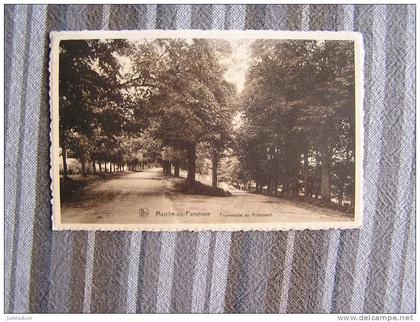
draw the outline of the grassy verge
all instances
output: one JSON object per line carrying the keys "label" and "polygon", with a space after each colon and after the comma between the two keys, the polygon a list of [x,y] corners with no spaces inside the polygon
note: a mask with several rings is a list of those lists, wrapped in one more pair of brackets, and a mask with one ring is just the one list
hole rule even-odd
{"label": "grassy verge", "polygon": [[197,181],[196,181],[194,185],[192,185],[186,182],[187,181],[183,181],[181,182],[174,182],[173,186],[172,187],[174,192],[185,194],[196,195],[212,196],[221,197],[227,197],[231,196],[231,193],[220,188],[218,188],[214,189],[213,187],[203,184]]}
{"label": "grassy verge", "polygon": [[114,173],[90,174],[86,176],[76,175],[72,175],[65,179],[65,181],[63,177],[60,177],[60,197],[62,202],[69,202],[82,200],[84,197],[86,188],[91,187],[100,182],[106,181],[111,179],[117,177],[124,175],[124,172],[116,172]]}
{"label": "grassy verge", "polygon": [[[297,197],[298,196],[282,196],[280,195],[276,196],[266,193],[262,193],[262,195],[273,197],[291,202],[301,207],[309,210],[314,209],[321,209],[330,210],[336,212],[342,213],[350,217],[354,215],[354,208],[347,206],[339,206],[338,204],[331,201],[329,202],[321,199],[317,199],[313,198],[307,199],[301,196]],[[250,193],[261,194],[254,191]]]}

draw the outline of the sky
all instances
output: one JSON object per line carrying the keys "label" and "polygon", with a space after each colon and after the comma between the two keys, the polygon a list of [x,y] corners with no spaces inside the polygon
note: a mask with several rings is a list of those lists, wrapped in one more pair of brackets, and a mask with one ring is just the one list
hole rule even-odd
{"label": "sky", "polygon": [[[222,60],[221,63],[226,66],[227,70],[224,77],[227,81],[235,85],[235,86],[239,94],[244,88],[246,74],[251,63],[251,57],[250,46],[254,40],[250,39],[232,39],[228,40],[231,46],[232,50],[232,54],[228,57]],[[131,62],[129,58],[124,56],[116,56],[122,66],[122,73],[125,74],[125,73],[130,74],[132,67]]]}
{"label": "sky", "polygon": [[[231,55],[223,59],[221,62],[227,69],[224,75],[224,78],[235,86],[238,93],[240,95],[244,88],[246,76],[251,63],[251,44],[256,40],[250,39],[230,39],[229,41],[232,50]],[[123,68],[123,73],[128,73],[131,69],[131,61],[126,57],[118,57]],[[243,124],[242,115],[238,113],[234,116],[233,123],[234,128],[238,128]]]}
{"label": "sky", "polygon": [[227,70],[224,76],[226,80],[234,84],[240,94],[244,87],[246,74],[251,63],[251,59],[250,46],[254,40],[242,39],[240,40],[236,39],[234,40],[229,40],[232,48],[232,55],[222,61],[223,64],[226,64]]}

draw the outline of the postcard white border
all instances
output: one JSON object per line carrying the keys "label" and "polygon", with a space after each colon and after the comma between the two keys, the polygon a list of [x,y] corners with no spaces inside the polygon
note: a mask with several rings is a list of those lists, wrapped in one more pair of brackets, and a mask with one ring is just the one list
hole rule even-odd
{"label": "postcard white border", "polygon": [[[364,92],[363,73],[364,55],[362,35],[358,32],[304,31],[245,30],[146,30],[112,31],[98,30],[100,31],[51,31],[50,36],[50,60],[49,64],[50,80],[50,114],[51,118],[50,131],[51,148],[50,153],[51,167],[50,171],[52,196],[52,224],[53,230],[84,230],[141,231],[246,231],[257,230],[267,231],[274,230],[298,230],[353,229],[362,227],[363,202],[362,198],[363,190],[363,100]],[[59,58],[59,44],[61,40],[80,39],[124,39],[133,40],[145,38],[203,38],[236,39],[289,39],[332,40],[347,40],[354,41],[355,75],[355,148],[356,155],[355,162],[355,205],[354,220],[349,222],[334,221],[324,222],[286,223],[231,223],[197,224],[185,223],[163,224],[116,224],[112,223],[100,224],[77,224],[61,223],[59,168],[59,72],[58,68]]]}

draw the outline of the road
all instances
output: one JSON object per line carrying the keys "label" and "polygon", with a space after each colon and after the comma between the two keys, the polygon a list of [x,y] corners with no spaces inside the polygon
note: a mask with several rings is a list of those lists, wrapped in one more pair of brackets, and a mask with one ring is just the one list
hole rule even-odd
{"label": "road", "polygon": [[67,202],[62,204],[62,223],[118,223],[131,224],[140,223],[144,224],[165,223],[232,223],[244,221],[243,216],[247,216],[246,222],[269,222],[273,221],[285,223],[336,221],[350,221],[351,219],[342,215],[341,213],[315,207],[310,205],[306,206],[277,198],[236,190],[231,190],[232,196],[226,197],[217,197],[181,194],[173,191],[174,183],[183,181],[183,178],[164,177],[160,168],[154,168],[139,172],[131,173],[104,181],[99,181],[87,188],[82,199],[76,202]]}

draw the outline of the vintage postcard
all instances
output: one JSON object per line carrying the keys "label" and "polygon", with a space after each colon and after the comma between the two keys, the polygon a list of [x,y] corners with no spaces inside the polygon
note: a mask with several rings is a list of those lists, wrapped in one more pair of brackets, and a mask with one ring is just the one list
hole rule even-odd
{"label": "vintage postcard", "polygon": [[232,31],[88,31],[51,33],[50,79],[51,127],[51,168],[53,203],[53,229],[112,230],[267,230],[353,228],[361,228],[362,150],[363,43],[360,34],[344,32]]}

